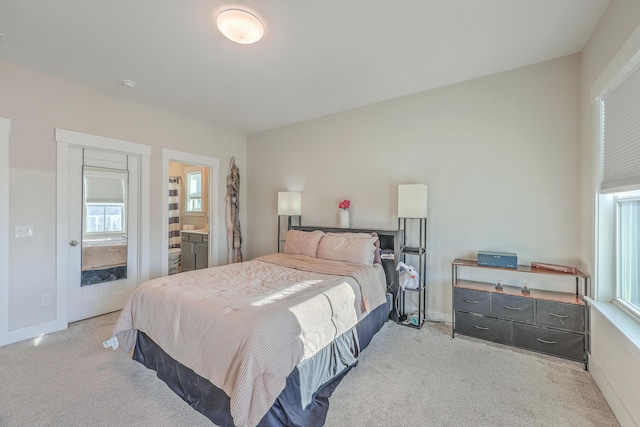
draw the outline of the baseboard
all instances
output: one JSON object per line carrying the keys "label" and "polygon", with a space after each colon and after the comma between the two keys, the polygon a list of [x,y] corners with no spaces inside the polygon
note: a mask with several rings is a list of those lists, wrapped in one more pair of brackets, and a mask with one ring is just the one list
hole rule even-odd
{"label": "baseboard", "polygon": [[29,339],[35,338],[39,336],[59,331],[67,328],[69,326],[65,323],[62,323],[57,320],[8,331],[5,335],[2,342],[0,342],[0,347],[10,344]]}
{"label": "baseboard", "polygon": [[451,323],[451,314],[438,312],[434,311],[428,311],[427,314],[428,320],[431,321],[438,322]]}
{"label": "baseboard", "polygon": [[629,411],[626,407],[600,367],[597,360],[593,355],[589,355],[589,367],[590,373],[618,421],[622,427],[638,427],[638,425]]}

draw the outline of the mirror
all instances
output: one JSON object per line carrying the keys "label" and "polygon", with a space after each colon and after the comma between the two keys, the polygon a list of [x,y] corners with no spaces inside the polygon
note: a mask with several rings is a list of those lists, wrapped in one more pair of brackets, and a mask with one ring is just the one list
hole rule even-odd
{"label": "mirror", "polygon": [[81,286],[89,285],[123,279],[127,277],[127,210],[128,188],[128,171],[90,166],[83,166],[83,207],[82,230],[82,261]]}

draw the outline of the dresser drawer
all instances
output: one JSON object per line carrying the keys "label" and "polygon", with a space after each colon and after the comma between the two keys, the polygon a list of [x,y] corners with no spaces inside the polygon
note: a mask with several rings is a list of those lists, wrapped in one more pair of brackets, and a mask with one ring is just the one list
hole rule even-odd
{"label": "dresser drawer", "polygon": [[492,316],[497,317],[516,320],[529,323],[534,323],[534,300],[530,298],[494,293],[492,296]]}
{"label": "dresser drawer", "polygon": [[198,243],[202,243],[206,237],[206,242],[208,242],[208,235],[197,233],[181,232],[182,241],[188,241]]}
{"label": "dresser drawer", "polygon": [[513,345],[515,346],[563,357],[577,361],[584,361],[584,335],[518,323],[513,323]]}
{"label": "dresser drawer", "polygon": [[485,315],[490,315],[491,309],[491,295],[489,292],[485,292],[461,288],[454,288],[454,309],[457,310],[467,311]]}
{"label": "dresser drawer", "polygon": [[545,300],[536,300],[536,323],[540,325],[548,326],[581,332],[584,330],[584,306]]}
{"label": "dresser drawer", "polygon": [[511,331],[511,322],[509,321],[485,317],[477,315],[456,311],[455,314],[455,331],[461,334],[475,337],[503,344],[512,344]]}

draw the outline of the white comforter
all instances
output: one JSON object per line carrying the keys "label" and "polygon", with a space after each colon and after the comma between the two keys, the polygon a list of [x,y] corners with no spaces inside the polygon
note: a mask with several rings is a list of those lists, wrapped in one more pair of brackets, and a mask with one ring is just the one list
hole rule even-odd
{"label": "white comforter", "polygon": [[351,328],[370,311],[385,301],[385,280],[383,270],[367,266],[324,260],[298,255],[273,254],[250,261],[159,278],[141,284],[124,309],[113,331],[125,352],[134,346],[136,329],[143,331],[175,359],[226,392],[230,399],[231,414],[237,426],[255,426],[273,404],[285,386],[287,377],[298,363],[312,356],[338,336]]}

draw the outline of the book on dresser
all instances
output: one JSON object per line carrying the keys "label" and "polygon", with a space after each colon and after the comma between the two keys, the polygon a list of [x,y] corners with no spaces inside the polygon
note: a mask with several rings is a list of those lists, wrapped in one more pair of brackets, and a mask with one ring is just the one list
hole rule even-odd
{"label": "book on dresser", "polygon": [[585,298],[588,288],[589,276],[577,269],[544,269],[521,265],[514,269],[508,269],[519,274],[542,274],[575,278],[576,285],[575,292],[566,292],[543,290],[476,281],[459,279],[461,268],[496,270],[496,277],[503,268],[479,265],[476,260],[457,259],[452,262],[452,338],[456,333],[498,343],[527,349],[584,363],[585,369],[588,369],[587,351],[588,346],[587,315]]}

